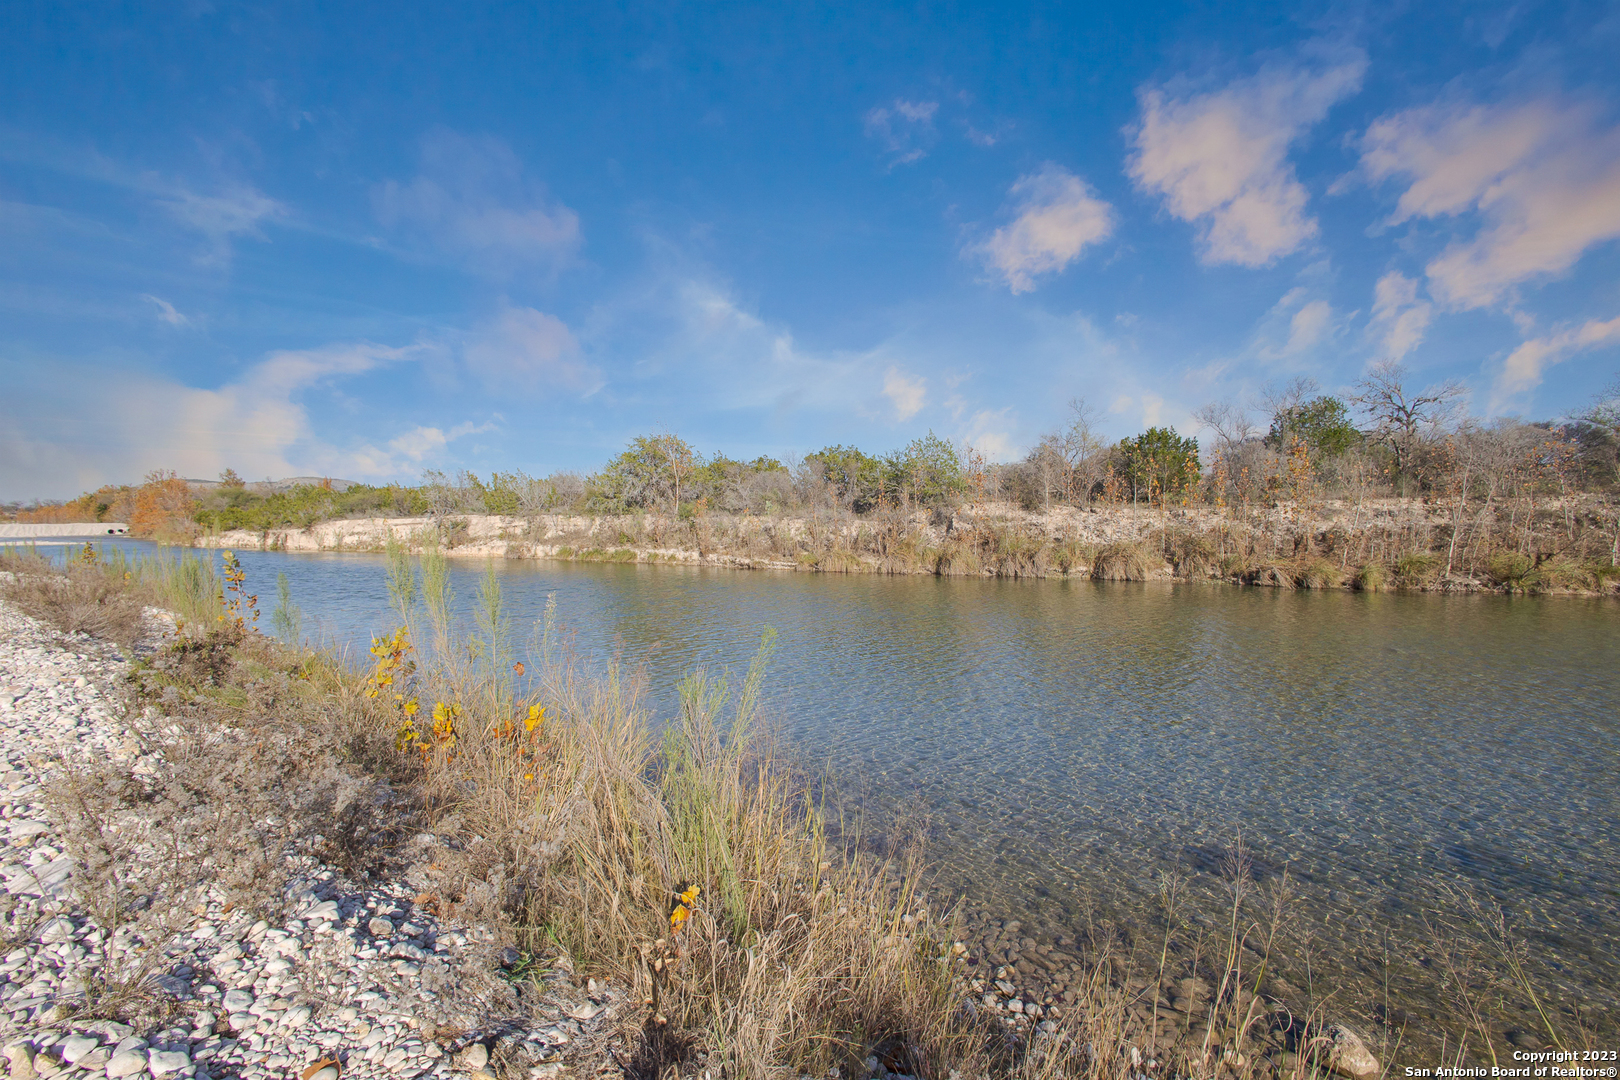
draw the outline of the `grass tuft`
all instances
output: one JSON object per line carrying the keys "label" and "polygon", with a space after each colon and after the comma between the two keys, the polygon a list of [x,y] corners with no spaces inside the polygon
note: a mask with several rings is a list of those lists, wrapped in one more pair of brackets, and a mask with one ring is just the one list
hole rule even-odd
{"label": "grass tuft", "polygon": [[1114,542],[1097,551],[1093,564],[1092,577],[1097,580],[1114,581],[1146,581],[1154,567],[1162,562],[1156,554],[1140,543],[1128,542]]}

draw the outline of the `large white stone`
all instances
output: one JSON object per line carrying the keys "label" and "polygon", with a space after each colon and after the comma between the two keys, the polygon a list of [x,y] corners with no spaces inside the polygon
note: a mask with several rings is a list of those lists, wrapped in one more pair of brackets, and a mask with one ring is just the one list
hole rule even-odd
{"label": "large white stone", "polygon": [[75,1036],[63,1040],[59,1045],[61,1059],[69,1063],[75,1063],[92,1052],[100,1045],[98,1039],[93,1036]]}
{"label": "large white stone", "polygon": [[149,1053],[148,1067],[154,1076],[161,1076],[180,1071],[191,1066],[191,1060],[188,1054],[182,1051],[160,1051],[154,1050]]}
{"label": "large white stone", "polygon": [[145,1071],[148,1063],[147,1054],[139,1051],[127,1051],[114,1055],[105,1068],[105,1075],[111,1080],[132,1076]]}

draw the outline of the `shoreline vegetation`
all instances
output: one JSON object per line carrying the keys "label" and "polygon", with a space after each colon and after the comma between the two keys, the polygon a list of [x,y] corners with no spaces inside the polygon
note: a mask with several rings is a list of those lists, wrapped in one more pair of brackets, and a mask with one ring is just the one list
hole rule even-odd
{"label": "shoreline vegetation", "polygon": [[[74,642],[100,636],[133,655],[122,689],[130,719],[160,733],[147,744],[188,776],[234,778],[184,785],[194,813],[149,816],[151,773],[72,772],[52,790],[54,816],[87,828],[68,849],[89,869],[119,815],[146,818],[153,833],[210,820],[238,823],[217,842],[257,852],[254,873],[233,883],[240,902],[274,911],[278,845],[319,855],[359,880],[403,874],[448,917],[488,927],[517,972],[570,971],[617,988],[631,1004],[594,1060],[569,1063],[580,1076],[608,1066],[632,1077],[1042,1077],[1295,1080],[1332,1073],[1361,1080],[1396,1074],[1398,1064],[1505,1065],[1516,1050],[1605,1046],[1612,1018],[1569,996],[1502,909],[1463,886],[1437,882],[1428,940],[1393,958],[1383,940],[1385,972],[1432,979],[1430,1010],[1342,993],[1313,979],[1311,928],[1294,907],[1287,875],[1261,875],[1239,842],[1199,881],[1163,877],[1157,905],[1126,921],[1088,925],[1050,943],[1026,938],[1011,920],[968,929],[960,902],[931,888],[925,847],[880,851],[839,820],[832,780],[802,774],[774,743],[756,710],[775,640],[768,633],[743,679],[696,670],[681,684],[679,715],[658,728],[636,672],[614,664],[588,670],[561,646],[553,611],[524,645],[510,626],[492,564],[477,594],[477,632],[454,638],[446,551],[431,545],[414,559],[398,542],[386,550],[399,626],[360,666],[257,633],[258,603],[236,559],[136,558],[89,547],[63,562],[0,551],[0,595]],[[100,906],[153,956],[164,956],[185,890],[108,873]],[[63,1015],[125,1021],[174,1013],[155,982],[65,1004]],[[151,640],[150,608],[173,613],[172,629]],[[277,755],[242,758],[246,744],[286,747]],[[680,918],[672,899],[692,884],[699,888]],[[532,1078],[509,1059],[494,1080]],[[282,595],[275,622],[297,622]]]}
{"label": "shoreline vegetation", "polygon": [[416,551],[433,546],[455,556],[685,564],[827,572],[968,576],[1215,580],[1276,587],[1615,594],[1620,591],[1620,383],[1582,415],[1562,422],[1476,421],[1460,414],[1460,387],[1407,388],[1404,368],[1387,363],[1374,368],[1345,400],[1321,393],[1307,380],[1273,390],[1254,406],[1212,403],[1197,412],[1207,445],[1159,426],[1111,444],[1097,437],[1093,411],[1076,400],[1064,426],[1043,436],[1022,460],[994,463],[970,445],[954,445],[931,433],[885,455],[836,444],[793,460],[702,455],[674,433],[639,436],[595,474],[425,473],[420,485],[371,486],[316,476],[249,484],[228,468],[217,481],[187,480],[160,470],[138,485],[108,486],[65,503],[0,508],[6,520],[43,523],[124,521],[136,538],[237,549],[382,551],[392,538]]}

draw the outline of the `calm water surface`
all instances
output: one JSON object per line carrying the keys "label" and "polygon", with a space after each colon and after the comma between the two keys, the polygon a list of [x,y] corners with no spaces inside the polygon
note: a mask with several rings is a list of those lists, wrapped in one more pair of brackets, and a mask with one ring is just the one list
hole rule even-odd
{"label": "calm water surface", "polygon": [[[642,663],[666,715],[675,681],[696,664],[745,666],[767,625],[781,635],[766,702],[794,749],[856,791],[873,836],[898,818],[924,819],[942,886],[967,895],[969,911],[1019,917],[1036,938],[1070,932],[1101,905],[1151,897],[1158,870],[1198,874],[1240,833],[1265,873],[1285,865],[1333,951],[1333,927],[1374,924],[1420,939],[1420,913],[1440,880],[1459,880],[1507,905],[1567,990],[1613,1008],[1620,957],[1620,604],[1598,600],[1294,592],[1214,586],[751,573],[669,567],[512,562],[496,564],[520,641],[551,595],[584,652]],[[276,572],[286,572],[310,630],[362,652],[368,636],[391,630],[381,558],[359,555],[306,556],[247,552],[242,557],[260,598],[273,597]],[[483,564],[452,571],[459,605],[470,605]]]}

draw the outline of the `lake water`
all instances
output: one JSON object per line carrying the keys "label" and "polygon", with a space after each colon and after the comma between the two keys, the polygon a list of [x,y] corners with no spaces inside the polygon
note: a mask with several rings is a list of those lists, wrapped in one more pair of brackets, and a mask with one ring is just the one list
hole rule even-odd
{"label": "lake water", "polygon": [[[1148,906],[1161,870],[1208,882],[1221,852],[1240,834],[1263,882],[1288,871],[1323,972],[1363,1007],[1385,982],[1419,1015],[1446,1011],[1418,970],[1368,967],[1380,943],[1417,956],[1439,883],[1453,882],[1505,906],[1556,996],[1613,1011],[1620,957],[1620,605],[1611,600],[1299,592],[1222,586],[755,573],[659,566],[506,562],[495,564],[520,642],[551,596],[583,652],[641,663],[666,714],[678,679],[694,665],[745,667],[767,625],[780,633],[765,704],[800,759],[835,776],[875,839],[899,822],[923,827],[937,880],[979,921],[1017,917],[1025,934],[1045,941]],[[379,556],[241,553],[265,610],[284,571],[310,631],[363,653],[367,637],[392,629]],[[484,566],[452,564],[458,604],[469,607]]]}

